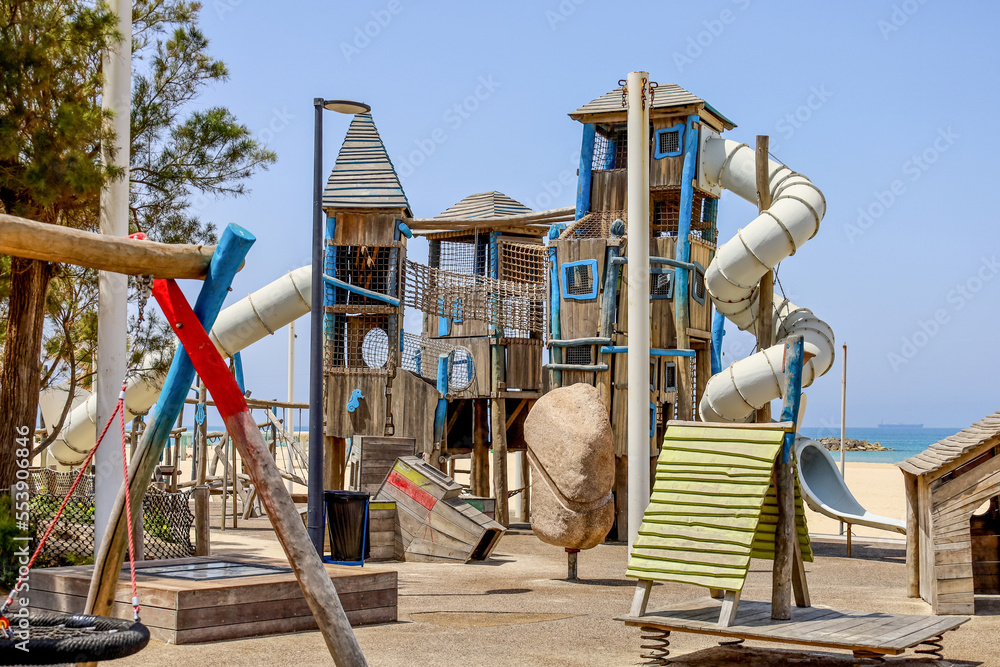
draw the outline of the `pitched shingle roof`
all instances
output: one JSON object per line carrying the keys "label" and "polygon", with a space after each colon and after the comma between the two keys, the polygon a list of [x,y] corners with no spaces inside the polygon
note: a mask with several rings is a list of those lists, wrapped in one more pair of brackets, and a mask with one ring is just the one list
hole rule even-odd
{"label": "pitched shingle roof", "polygon": [[355,115],[348,130],[323,194],[323,206],[335,208],[381,208],[404,209],[407,216],[411,215],[407,198],[370,114],[366,113]]}
{"label": "pitched shingle roof", "polygon": [[[665,109],[695,105],[702,105],[731,129],[736,125],[715,109],[703,99],[673,83],[659,85],[655,88],[652,109]],[[625,108],[622,104],[622,88],[618,87],[610,92],[586,104],[569,114],[572,119],[579,120],[585,115],[624,112]]]}
{"label": "pitched shingle roof", "polygon": [[489,192],[471,194],[434,217],[439,218],[493,218],[521,214],[531,213],[533,210],[497,190]]}
{"label": "pitched shingle roof", "polygon": [[1000,441],[1000,412],[995,412],[970,426],[929,446],[924,452],[896,464],[901,469],[915,475],[921,475],[936,471],[958,459],[971,451],[989,443]]}

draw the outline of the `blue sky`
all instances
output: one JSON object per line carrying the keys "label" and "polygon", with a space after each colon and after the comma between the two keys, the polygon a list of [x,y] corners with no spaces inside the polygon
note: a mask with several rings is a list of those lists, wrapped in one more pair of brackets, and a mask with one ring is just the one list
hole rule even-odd
{"label": "blue sky", "polygon": [[[829,209],[819,234],[780,268],[780,282],[793,301],[814,310],[849,347],[847,424],[861,426],[885,420],[961,427],[999,408],[994,380],[1000,370],[1000,354],[993,342],[1000,285],[1000,235],[996,224],[998,139],[981,125],[998,106],[996,79],[1000,55],[994,32],[1000,20],[1000,5],[984,2],[946,3],[936,0],[817,3],[724,0],[696,3],[577,0],[499,3],[386,1],[265,3],[261,0],[207,0],[201,18],[214,54],[227,62],[232,79],[205,94],[199,104],[225,104],[280,156],[277,165],[253,179],[249,197],[200,204],[205,219],[243,224],[260,239],[236,281],[232,301],[309,261],[311,230],[312,98],[349,98],[367,101],[417,217],[431,217],[470,193],[497,189],[537,209],[574,204],[581,126],[565,114],[614,87],[631,70],[648,70],[653,81],[677,83],[707,100],[739,126],[726,136],[752,144],[756,134],[770,134],[773,154],[814,181],[825,193]],[[259,398],[285,398],[287,334],[283,331],[243,353],[248,385]],[[840,358],[833,369],[810,388],[807,427],[840,424]],[[755,207],[725,194],[719,212],[720,240],[729,239],[755,216]],[[350,118],[330,113],[325,116],[325,167],[331,168]],[[308,317],[298,327],[296,399],[307,397]],[[730,331],[725,340],[725,363],[749,354],[753,344],[747,335]],[[423,243],[412,243],[410,257],[425,257]],[[418,331],[417,319],[408,317],[407,330]]]}

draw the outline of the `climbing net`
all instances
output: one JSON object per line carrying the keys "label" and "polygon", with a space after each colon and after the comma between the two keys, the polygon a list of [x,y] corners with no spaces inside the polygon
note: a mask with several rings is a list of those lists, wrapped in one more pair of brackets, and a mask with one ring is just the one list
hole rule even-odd
{"label": "climbing net", "polygon": [[616,219],[620,219],[627,223],[627,212],[624,210],[592,211],[570,225],[560,234],[559,240],[585,238],[610,238],[610,229],[612,224]]}
{"label": "climbing net", "polygon": [[449,355],[449,364],[448,385],[450,391],[463,391],[475,382],[475,367],[473,358],[468,349],[450,343],[445,339],[433,339],[403,332],[401,367],[429,380],[437,381],[438,359],[440,355]]}
{"label": "climbing net", "polygon": [[501,280],[506,281],[541,284],[545,282],[547,260],[545,247],[540,244],[534,244],[502,241],[497,244],[500,256],[499,269],[499,276]]}
{"label": "climbing net", "polygon": [[545,326],[545,283],[531,283],[502,280],[480,275],[466,275],[432,268],[415,262],[406,261],[406,278],[405,304],[424,312],[450,318],[454,321],[462,321],[467,318],[484,321],[498,328],[543,333]]}
{"label": "climbing net", "polygon": [[[69,498],[56,529],[50,534],[39,555],[40,562],[49,565],[64,564],[93,553],[95,549],[95,517],[94,475],[84,472],[72,493],[68,494],[78,473],[74,471],[57,471],[45,468],[33,468],[28,470],[29,536],[32,542],[37,544],[49,522],[53,519],[64,498]],[[194,546],[189,535],[195,519],[189,507],[191,492],[166,492],[151,486],[143,498],[143,548],[146,559],[182,558],[194,556]]]}

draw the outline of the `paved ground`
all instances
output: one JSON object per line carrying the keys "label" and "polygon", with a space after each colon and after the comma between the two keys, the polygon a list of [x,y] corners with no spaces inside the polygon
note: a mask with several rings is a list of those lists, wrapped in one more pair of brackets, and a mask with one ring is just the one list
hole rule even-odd
{"label": "paved ground", "polygon": [[[505,535],[493,557],[485,563],[464,565],[405,563],[368,564],[373,569],[396,569],[399,574],[399,623],[357,629],[356,634],[371,665],[492,667],[529,665],[560,666],[634,665],[639,663],[639,632],[611,619],[629,610],[634,583],[624,577],[625,545],[603,545],[579,555],[580,582],[565,582],[566,559],[563,551],[539,542],[522,523]],[[839,608],[929,615],[929,605],[905,596],[904,550],[901,544],[876,545],[855,543],[853,560],[844,557],[844,544],[831,540],[814,543],[818,561],[806,565],[813,603]],[[206,644],[177,646],[153,642],[146,650],[119,665],[331,665],[320,634],[312,632]],[[809,653],[753,642],[739,648],[721,647],[709,636],[675,633],[671,638],[671,656],[677,665],[774,665],[843,666],[856,664],[848,652]],[[946,661],[891,657],[887,663],[905,665],[1000,665],[1000,615],[979,615],[944,639]],[[214,552],[280,557],[280,552],[266,519],[241,522],[239,530],[213,531]],[[770,596],[770,561],[754,561],[743,599],[767,600]],[[702,589],[676,585],[654,586],[650,608],[705,595]]]}

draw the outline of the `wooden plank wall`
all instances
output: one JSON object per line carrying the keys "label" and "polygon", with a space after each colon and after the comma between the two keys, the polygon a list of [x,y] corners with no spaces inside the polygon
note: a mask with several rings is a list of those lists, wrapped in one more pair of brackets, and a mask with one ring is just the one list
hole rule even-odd
{"label": "wooden plank wall", "polygon": [[[1000,457],[994,457],[945,482],[937,480],[928,483],[928,476],[918,476],[918,524],[920,528],[920,593],[932,606],[934,613],[951,614],[973,614],[975,610],[976,568],[982,568],[976,561],[985,554],[974,547],[979,545],[973,534],[971,522],[973,515],[982,504],[1000,494]],[[993,561],[997,560],[996,543],[998,539],[993,538]]]}
{"label": "wooden plank wall", "polygon": [[[593,337],[598,335],[600,322],[600,304],[603,291],[603,280],[605,268],[607,243],[605,239],[590,239],[558,240],[550,242],[557,248],[558,273],[560,284],[560,314],[561,334],[563,339]],[[584,300],[563,298],[562,264],[590,259],[597,260],[597,271],[593,279],[598,283],[598,296],[594,299]]]}
{"label": "wooden plank wall", "polygon": [[430,452],[433,448],[433,427],[434,411],[439,395],[435,386],[412,373],[399,369],[393,385],[393,418],[397,436],[415,439],[417,453]]}
{"label": "wooden plank wall", "polygon": [[380,245],[393,240],[396,220],[405,217],[402,209],[383,212],[373,212],[369,210],[349,210],[327,209],[327,217],[333,217],[337,220],[333,240],[334,244],[345,245]]}
{"label": "wooden plank wall", "polygon": [[[385,416],[385,389],[388,373],[350,374],[337,374],[327,373],[326,378],[326,435],[345,438],[357,435],[380,435],[384,434]],[[351,394],[356,389],[360,389],[364,398],[353,412],[348,412],[347,407]]]}
{"label": "wooden plank wall", "polygon": [[609,171],[594,171],[592,177],[590,211],[617,211],[626,209],[627,189],[627,171],[622,168]]}
{"label": "wooden plank wall", "polygon": [[506,346],[506,382],[507,390],[516,390],[541,391],[543,341],[539,339],[515,338],[508,338]]}

